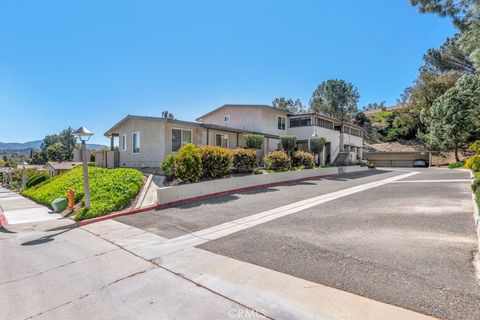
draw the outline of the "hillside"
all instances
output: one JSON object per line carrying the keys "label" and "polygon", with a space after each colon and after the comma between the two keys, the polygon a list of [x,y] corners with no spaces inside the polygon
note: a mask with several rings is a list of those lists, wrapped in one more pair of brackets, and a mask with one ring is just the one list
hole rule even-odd
{"label": "hillside", "polygon": [[[29,141],[24,143],[12,142],[4,143],[6,142],[0,142],[0,151],[8,151],[12,152],[21,150],[24,151],[32,149],[40,149],[41,143],[42,145],[43,140],[35,140],[33,141]],[[105,145],[95,144],[87,144],[87,148],[90,150],[97,150],[106,147]]]}

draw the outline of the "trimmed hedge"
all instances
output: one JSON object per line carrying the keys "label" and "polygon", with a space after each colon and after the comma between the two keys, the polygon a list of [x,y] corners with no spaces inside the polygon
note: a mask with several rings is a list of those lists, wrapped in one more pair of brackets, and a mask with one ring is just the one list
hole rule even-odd
{"label": "trimmed hedge", "polygon": [[303,166],[306,167],[312,167],[314,164],[314,158],[312,154],[308,152],[302,151],[298,151],[296,152],[295,152],[292,158],[292,165],[295,167]]}
{"label": "trimmed hedge", "polygon": [[[75,216],[75,220],[81,220],[104,215],[111,212],[120,210],[129,205],[139,192],[144,180],[141,172],[135,169],[122,168],[110,169],[94,167],[88,167],[91,199],[91,208],[88,210],[82,206]],[[37,201],[49,205],[55,198],[65,197],[65,192],[70,189],[75,190],[75,202],[83,201],[83,167],[79,166],[53,178],[47,182],[25,190],[22,194]]]}
{"label": "trimmed hedge", "polygon": [[245,142],[245,147],[251,149],[261,149],[262,147],[264,137],[263,135],[253,134],[248,134],[244,136]]}
{"label": "trimmed hedge", "polygon": [[267,169],[275,171],[286,171],[290,168],[291,160],[289,156],[286,152],[282,151],[275,151],[268,153],[264,158],[264,162]]}
{"label": "trimmed hedge", "polygon": [[166,157],[164,161],[162,161],[161,166],[162,174],[167,178],[165,179],[170,180],[174,177],[176,168],[176,164],[177,154],[175,153],[171,153]]}
{"label": "trimmed hedge", "polygon": [[297,144],[297,137],[293,135],[287,135],[282,137],[281,138],[281,143],[282,149],[290,155],[292,154]]}
{"label": "trimmed hedge", "polygon": [[233,161],[233,156],[231,151],[225,148],[216,146],[203,146],[198,149],[201,157],[202,177],[217,178],[225,176],[229,171],[232,165]]}
{"label": "trimmed hedge", "polygon": [[238,172],[248,173],[252,173],[256,170],[258,166],[258,162],[256,152],[257,151],[253,149],[249,149],[239,148],[234,150],[233,157],[233,165]]}
{"label": "trimmed hedge", "polygon": [[28,188],[34,187],[35,186],[50,179],[50,176],[47,174],[40,174],[32,177],[27,181],[26,186]]}
{"label": "trimmed hedge", "polygon": [[202,162],[200,153],[198,149],[192,144],[185,144],[179,151],[176,158],[175,163],[175,177],[183,181],[188,182],[194,182],[199,180],[202,174]]}

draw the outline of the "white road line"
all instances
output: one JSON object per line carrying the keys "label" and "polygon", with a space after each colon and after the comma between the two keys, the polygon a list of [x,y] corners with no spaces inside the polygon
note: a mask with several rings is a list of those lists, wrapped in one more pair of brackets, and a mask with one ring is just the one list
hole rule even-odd
{"label": "white road line", "polygon": [[420,172],[409,172],[404,174],[372,182],[323,195],[299,201],[280,207],[228,222],[188,234],[145,246],[137,247],[131,251],[148,259],[157,258],[184,249],[200,245],[209,241],[218,239],[229,235],[258,225],[267,222],[311,208],[330,201],[335,200],[353,194],[413,176]]}
{"label": "white road line", "polygon": [[450,182],[467,182],[471,183],[471,179],[440,179],[438,180],[406,180],[396,181],[393,183],[434,183],[439,182],[443,183]]}

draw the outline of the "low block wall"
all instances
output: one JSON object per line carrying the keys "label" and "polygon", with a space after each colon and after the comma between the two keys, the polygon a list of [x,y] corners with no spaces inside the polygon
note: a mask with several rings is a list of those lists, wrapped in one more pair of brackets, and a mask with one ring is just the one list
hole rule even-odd
{"label": "low block wall", "polygon": [[205,196],[244,190],[250,188],[268,186],[274,184],[285,183],[292,181],[314,178],[324,176],[342,174],[368,170],[366,167],[354,166],[338,167],[303,170],[273,173],[230,178],[220,179],[176,186],[163,187],[157,189],[157,200],[159,204],[174,202],[176,201]]}

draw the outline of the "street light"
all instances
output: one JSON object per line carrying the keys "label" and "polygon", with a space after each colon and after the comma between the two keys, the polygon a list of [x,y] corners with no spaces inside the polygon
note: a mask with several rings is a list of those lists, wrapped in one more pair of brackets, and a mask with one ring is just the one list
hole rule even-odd
{"label": "street light", "polygon": [[82,155],[83,167],[84,189],[84,197],[85,205],[86,209],[90,209],[90,194],[89,189],[88,172],[88,168],[86,150],[86,143],[90,138],[93,134],[93,132],[82,126],[74,132],[74,135],[78,137],[82,143]]}
{"label": "street light", "polygon": [[21,164],[22,166],[22,190],[25,190],[26,188],[26,169],[27,161],[26,163],[24,159]]}

